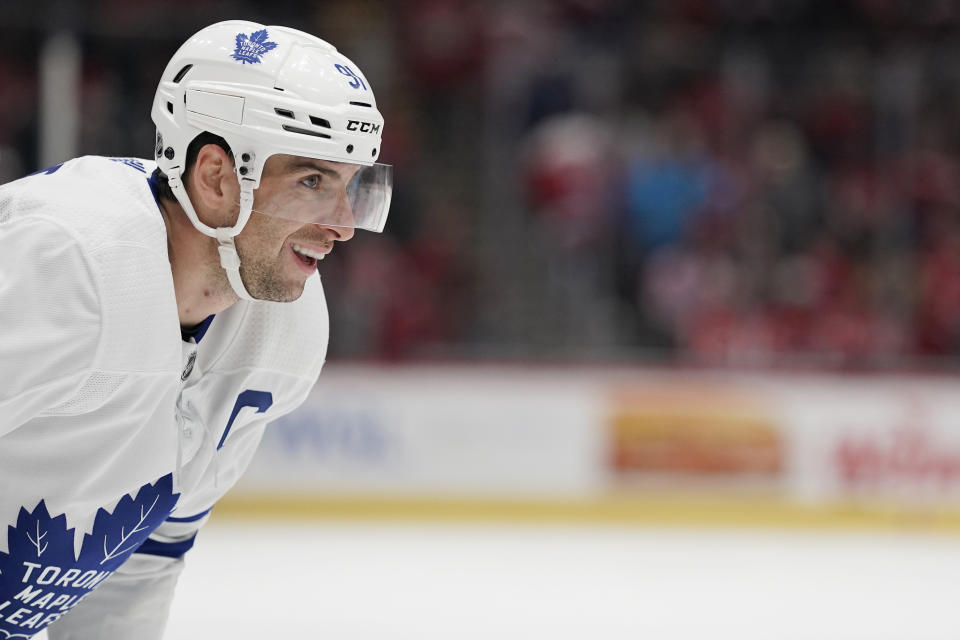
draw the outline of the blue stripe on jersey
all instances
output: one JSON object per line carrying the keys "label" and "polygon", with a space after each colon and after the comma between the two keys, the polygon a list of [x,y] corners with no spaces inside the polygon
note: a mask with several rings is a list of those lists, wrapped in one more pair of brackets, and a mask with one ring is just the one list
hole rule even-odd
{"label": "blue stripe on jersey", "polygon": [[193,516],[185,517],[168,517],[167,520],[169,522],[175,522],[182,523],[193,522],[197,521],[201,519],[210,513],[211,509],[206,510]]}
{"label": "blue stripe on jersey", "polygon": [[200,324],[188,329],[181,328],[182,337],[187,340],[191,337],[193,337],[196,343],[199,343],[207,331],[216,314],[212,314],[204,319]]}
{"label": "blue stripe on jersey", "polygon": [[157,179],[157,175],[160,169],[155,169],[146,179],[158,208],[159,211],[160,209],[159,192],[158,188]]}
{"label": "blue stripe on jersey", "polygon": [[215,313],[206,318],[199,324],[192,327],[185,327],[181,326],[181,336],[183,341],[189,342],[190,338],[194,339],[196,343],[199,343],[207,331],[215,316]]}
{"label": "blue stripe on jersey", "polygon": [[61,168],[64,163],[62,162],[50,167],[33,172],[24,177],[34,176],[42,173],[48,175],[53,174]]}
{"label": "blue stripe on jersey", "polygon": [[160,556],[172,558],[179,558],[186,554],[194,545],[196,534],[187,539],[170,543],[157,541],[149,538],[134,552],[150,555]]}

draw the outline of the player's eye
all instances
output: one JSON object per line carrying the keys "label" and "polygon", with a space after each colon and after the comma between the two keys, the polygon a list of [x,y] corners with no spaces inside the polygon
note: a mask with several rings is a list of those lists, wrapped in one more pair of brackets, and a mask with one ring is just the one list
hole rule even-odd
{"label": "player's eye", "polygon": [[321,183],[321,177],[315,174],[305,178],[300,181],[305,187],[312,189],[316,189],[320,187]]}

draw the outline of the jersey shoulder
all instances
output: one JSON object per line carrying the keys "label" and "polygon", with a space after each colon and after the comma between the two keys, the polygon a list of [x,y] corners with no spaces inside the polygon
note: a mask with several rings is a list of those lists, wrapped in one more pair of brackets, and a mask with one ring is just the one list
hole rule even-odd
{"label": "jersey shoulder", "polygon": [[49,168],[0,187],[0,223],[19,227],[36,220],[54,224],[65,232],[61,235],[77,246],[90,266],[89,272],[70,274],[78,286],[88,284],[80,279],[91,278],[89,286],[98,292],[101,333],[106,336],[101,352],[102,368],[120,371],[165,371],[178,368],[169,355],[169,345],[179,342],[175,297],[167,249],[166,226],[148,180],[154,169],[153,163],[142,159],[84,156]]}
{"label": "jersey shoulder", "polygon": [[111,158],[85,155],[45,169],[0,187],[0,223],[20,218],[43,217],[69,229],[88,251],[114,243],[133,243],[150,250],[165,250],[165,229],[160,211],[147,180],[156,166],[150,161],[134,158]]}

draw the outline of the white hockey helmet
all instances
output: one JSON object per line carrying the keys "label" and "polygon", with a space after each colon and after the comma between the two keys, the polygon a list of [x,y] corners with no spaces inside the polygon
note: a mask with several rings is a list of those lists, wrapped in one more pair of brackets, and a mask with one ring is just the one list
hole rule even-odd
{"label": "white hockey helmet", "polygon": [[[155,151],[156,162],[195,228],[219,241],[221,262],[236,293],[243,299],[251,299],[239,276],[239,259],[233,238],[242,231],[253,210],[253,191],[259,186],[265,162],[273,154],[285,154],[361,166],[347,184],[333,184],[329,190],[296,192],[274,211],[258,211],[265,214],[308,223],[382,231],[388,213],[392,190],[392,167],[376,163],[384,124],[372,90],[360,69],[327,42],[299,30],[244,21],[224,21],[202,29],[179,48],[166,67],[158,87],[151,114],[157,129]],[[222,137],[230,145],[241,190],[239,215],[234,227],[212,228],[200,221],[182,183],[189,143],[203,131]]]}

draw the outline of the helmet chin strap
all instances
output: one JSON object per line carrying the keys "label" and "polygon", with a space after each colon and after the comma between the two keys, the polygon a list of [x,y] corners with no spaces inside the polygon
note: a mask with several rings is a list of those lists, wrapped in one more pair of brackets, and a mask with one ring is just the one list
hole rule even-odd
{"label": "helmet chin strap", "polygon": [[236,248],[234,238],[243,229],[251,214],[254,200],[252,182],[241,179],[240,208],[236,225],[232,227],[216,228],[216,238],[219,244],[218,249],[221,261],[221,265],[227,275],[229,283],[236,294],[241,299],[249,301],[256,300],[248,292],[242,280],[240,273],[240,258]]}
{"label": "helmet chin strap", "polygon": [[232,289],[240,299],[251,301],[257,300],[248,293],[240,274],[240,258],[233,238],[241,232],[251,215],[254,199],[252,181],[241,179],[240,208],[236,224],[232,227],[223,227],[213,228],[200,221],[179,176],[175,171],[168,178],[168,184],[193,225],[201,232],[217,240],[221,266],[224,270]]}
{"label": "helmet chin strap", "polygon": [[240,258],[235,246],[234,237],[229,235],[230,228],[217,228],[218,251],[220,256],[220,261],[221,267],[225,270],[229,283],[236,294],[240,299],[251,301],[255,300],[246,289],[239,272],[240,266]]}

